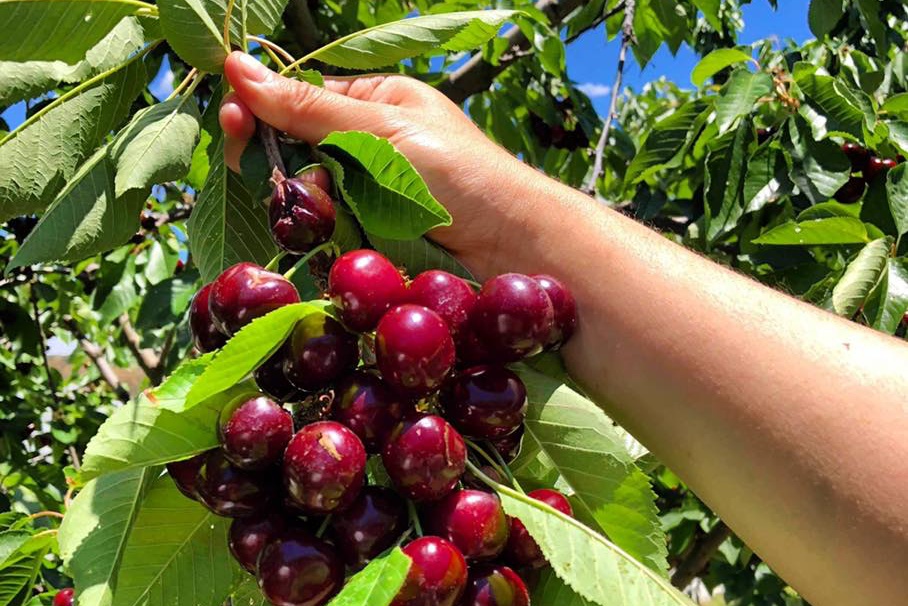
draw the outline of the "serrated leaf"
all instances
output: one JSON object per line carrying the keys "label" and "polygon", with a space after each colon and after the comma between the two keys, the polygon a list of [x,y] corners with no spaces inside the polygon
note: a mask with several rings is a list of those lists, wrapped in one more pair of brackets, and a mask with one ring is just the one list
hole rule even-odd
{"label": "serrated leaf", "polygon": [[370,69],[392,65],[402,60],[442,49],[451,52],[472,50],[494,37],[503,23],[519,12],[510,10],[481,10],[420,16],[375,26],[341,38],[311,53],[307,58],[329,64],[352,69]]}
{"label": "serrated leaf", "polygon": [[119,570],[116,592],[112,606],[171,606],[177,604],[213,605],[223,603],[229,593],[236,567],[227,548],[227,532],[229,520],[214,515],[198,503],[185,497],[178,491],[170,477],[159,477],[149,490],[131,530]]}
{"label": "serrated leaf", "polygon": [[667,570],[665,541],[648,478],[636,466],[608,417],[593,403],[561,383],[534,371],[524,369],[519,372],[528,390],[528,404],[522,450],[511,468],[518,478],[531,473],[534,466],[549,466],[573,493],[576,515],[586,523],[600,526],[615,543],[659,574]]}
{"label": "serrated leaf", "polygon": [[850,88],[843,80],[817,72],[816,66],[799,62],[793,73],[794,78],[801,90],[829,121],[826,127],[826,131],[844,132],[863,139],[863,126],[865,121],[869,130],[873,131],[875,120],[872,105],[864,92]]}
{"label": "serrated leaf", "polygon": [[691,82],[698,87],[702,86],[706,80],[718,72],[726,68],[737,64],[753,60],[750,54],[735,48],[721,48],[713,51],[709,53],[700,60],[691,72]]}
{"label": "serrated leaf", "polygon": [[116,166],[116,196],[133,189],[143,189],[157,183],[179,179],[185,176],[189,169],[194,148],[199,135],[200,117],[196,103],[192,95],[173,98],[137,112],[128,125],[120,131],[111,145],[110,154]]}
{"label": "serrated leaf", "polygon": [[752,73],[746,70],[737,70],[732,75],[723,93],[717,100],[715,104],[717,125],[721,136],[739,118],[750,114],[753,110],[757,100],[771,93],[773,85],[772,77],[768,74],[763,72]]}
{"label": "serrated leaf", "polygon": [[410,276],[415,276],[419,273],[432,269],[440,269],[469,280],[473,280],[473,275],[449,253],[439,246],[424,238],[420,238],[413,240],[392,240],[379,237],[372,234],[367,234],[367,238],[373,247],[387,257],[397,266],[405,268]]}
{"label": "serrated leaf", "polygon": [[110,606],[116,587],[117,574],[129,534],[149,486],[159,475],[160,467],[130,469],[106,475],[91,481],[85,485],[67,509],[58,537],[63,565],[73,578],[79,606]]}
{"label": "serrated leaf", "polygon": [[48,535],[32,535],[28,532],[14,531],[0,533],[0,588],[0,606],[22,606],[31,597],[32,589],[43,559],[52,541],[52,537]]}
{"label": "serrated leaf", "polygon": [[793,186],[788,176],[789,168],[785,160],[784,154],[778,149],[770,145],[761,145],[747,163],[746,174],[743,189],[743,203],[745,212],[755,212],[767,204],[775,203],[779,198],[792,192]]}
{"label": "serrated leaf", "polygon": [[769,229],[751,242],[755,244],[772,245],[815,245],[864,243],[870,241],[865,224],[857,218],[851,217],[838,216],[827,218],[797,222],[790,221]]}
{"label": "serrated leaf", "polygon": [[434,227],[451,225],[451,215],[431,194],[422,178],[405,157],[386,140],[365,132],[349,131],[329,134],[318,146],[320,151],[330,156],[344,167],[342,185],[346,201],[366,232],[390,239],[405,240],[418,238]]}
{"label": "serrated leaf", "polygon": [[797,115],[788,121],[786,132],[790,145],[787,150],[792,160],[791,178],[801,191],[813,203],[823,202],[834,196],[835,192],[847,181],[850,175],[850,163],[841,150],[839,145],[830,140],[815,140],[806,122]]}
{"label": "serrated leaf", "polygon": [[410,569],[411,560],[400,548],[396,547],[370,562],[364,569],[348,579],[342,591],[328,603],[328,606],[388,606],[392,601],[402,586]]}
{"label": "serrated leaf", "polygon": [[816,37],[820,39],[830,32],[844,14],[844,6],[842,0],[811,0],[808,11],[808,23],[811,31]]}
{"label": "serrated leaf", "polygon": [[17,215],[34,213],[44,209],[54,198],[65,182],[71,178],[82,161],[92,153],[106,136],[126,115],[133,100],[145,85],[145,70],[141,61],[132,61],[72,97],[55,101],[48,111],[36,119],[31,119],[0,141],[0,222]]}
{"label": "serrated leaf", "polygon": [[903,163],[888,171],[886,178],[886,186],[887,198],[890,211],[898,231],[898,235],[908,233],[908,176],[906,176],[906,165]]}
{"label": "serrated leaf", "polygon": [[750,120],[743,120],[734,131],[712,141],[709,145],[709,150],[706,162],[705,195],[706,240],[711,244],[734,227],[744,211],[743,204],[743,192],[746,170],[746,159],[747,151],[754,138],[753,124]]}
{"label": "serrated leaf", "polygon": [[860,251],[856,257],[846,268],[842,277],[833,289],[832,298],[833,310],[839,315],[850,317],[861,307],[885,270],[892,241],[888,238],[880,238],[869,243]]}
{"label": "serrated leaf", "polygon": [[691,135],[695,122],[706,106],[704,102],[697,100],[685,103],[671,115],[655,124],[628,167],[625,177],[626,187],[640,181],[664,167],[686,143]]}
{"label": "serrated leaf", "polygon": [[908,259],[903,258],[899,259],[887,258],[887,267],[876,286],[868,297],[864,307],[864,314],[873,328],[890,334],[894,334],[902,322],[908,310]]}
{"label": "serrated leaf", "polygon": [[537,573],[537,577],[531,587],[531,602],[533,606],[591,606],[590,602],[575,592],[568,586],[549,568],[545,568]]}

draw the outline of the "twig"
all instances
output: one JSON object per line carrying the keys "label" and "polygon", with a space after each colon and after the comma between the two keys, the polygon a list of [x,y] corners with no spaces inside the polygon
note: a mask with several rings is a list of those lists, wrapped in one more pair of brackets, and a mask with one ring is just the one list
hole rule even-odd
{"label": "twig", "polygon": [[81,470],[81,465],[80,458],[78,452],[74,446],[70,445],[68,449],[73,466],[73,468],[77,471]]}
{"label": "twig", "polygon": [[633,25],[636,4],[636,0],[625,0],[624,17],[622,27],[622,39],[619,53],[616,77],[612,88],[609,108],[603,125],[603,129],[596,147],[594,166],[588,181],[584,189],[586,193],[591,194],[595,192],[596,184],[602,172],[605,147],[607,143],[612,121],[616,114],[618,98],[620,94],[628,46],[636,42]]}
{"label": "twig", "polygon": [[720,519],[713,528],[705,535],[701,535],[676,568],[671,578],[672,586],[682,589],[688,586],[692,580],[702,572],[720,546],[732,533],[730,528]]}
{"label": "twig", "polygon": [[102,378],[114,391],[119,399],[124,402],[130,400],[130,394],[120,381],[110,363],[105,356],[101,347],[89,340],[86,336],[79,328],[71,317],[63,317],[63,323],[66,327],[79,341],[81,348],[96,366]]}
{"label": "twig", "polygon": [[30,299],[33,311],[35,325],[39,336],[40,346],[43,363],[47,378],[49,388],[53,395],[57,392],[55,383],[47,354],[47,344],[45,335],[40,320],[40,312],[38,308],[36,295],[34,289],[34,283],[29,286]]}
{"label": "twig", "polygon": [[264,148],[265,153],[273,170],[278,170],[282,178],[286,174],[286,170],[280,153],[280,149],[275,129],[261,120],[257,120],[257,129],[259,138]]}
{"label": "twig", "polygon": [[132,325],[127,314],[123,313],[118,319],[124,339],[128,348],[136,359],[139,365],[142,369],[153,385],[158,385],[162,378],[159,359],[157,355],[141,347],[141,337]]}

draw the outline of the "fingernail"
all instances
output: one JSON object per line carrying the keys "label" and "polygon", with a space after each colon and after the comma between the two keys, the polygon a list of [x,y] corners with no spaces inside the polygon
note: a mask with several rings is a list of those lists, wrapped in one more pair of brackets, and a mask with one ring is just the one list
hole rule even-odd
{"label": "fingernail", "polygon": [[250,55],[246,54],[241,54],[239,60],[243,77],[253,82],[260,83],[265,81],[271,74],[270,70]]}

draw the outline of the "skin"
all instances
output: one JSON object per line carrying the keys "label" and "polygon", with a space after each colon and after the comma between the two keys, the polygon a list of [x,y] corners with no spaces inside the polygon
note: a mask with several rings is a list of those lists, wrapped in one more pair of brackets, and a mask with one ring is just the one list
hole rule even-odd
{"label": "skin", "polygon": [[435,196],[451,211],[455,224],[431,233],[481,279],[503,272],[549,273],[564,281],[576,296],[579,318],[577,333],[563,351],[570,373],[588,394],[690,485],[761,557],[816,606],[901,603],[908,591],[908,414],[908,344],[853,324],[742,277],[674,244],[645,227],[542,175],[488,140],[453,103],[428,86],[397,75],[328,80],[326,90],[282,78],[234,53],[226,60],[226,74],[235,91],[225,100],[220,121],[228,136],[227,161],[235,170],[242,147],[254,131],[253,115],[298,138],[314,143],[333,130],[366,130],[390,139],[421,173]]}

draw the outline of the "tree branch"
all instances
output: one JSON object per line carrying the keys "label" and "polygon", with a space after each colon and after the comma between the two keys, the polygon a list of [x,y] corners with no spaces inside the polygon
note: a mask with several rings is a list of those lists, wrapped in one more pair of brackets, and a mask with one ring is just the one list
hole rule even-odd
{"label": "tree branch", "polygon": [[720,520],[706,535],[701,535],[676,568],[671,578],[671,584],[680,589],[687,587],[706,567],[712,557],[721,545],[732,533],[730,528]]}
{"label": "tree branch", "polygon": [[283,14],[284,24],[305,54],[320,47],[323,37],[316,24],[308,5],[307,0],[291,0]]}
{"label": "tree branch", "polygon": [[128,391],[120,381],[110,363],[105,356],[101,347],[89,340],[76,324],[71,317],[63,317],[63,323],[70,332],[77,338],[82,349],[92,361],[98,370],[102,379],[113,389],[117,396],[121,401],[126,402],[130,399],[130,395]]}
{"label": "tree branch", "polygon": [[133,327],[127,314],[123,313],[118,319],[126,345],[133,355],[142,369],[153,385],[158,385],[163,377],[162,369],[160,363],[159,357],[150,351],[141,347],[141,338],[137,331]]}

